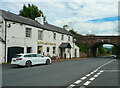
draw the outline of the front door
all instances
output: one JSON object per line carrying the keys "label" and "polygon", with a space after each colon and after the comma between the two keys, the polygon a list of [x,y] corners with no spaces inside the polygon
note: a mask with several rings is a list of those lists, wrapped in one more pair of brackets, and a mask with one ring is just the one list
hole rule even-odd
{"label": "front door", "polygon": [[60,56],[63,57],[63,48],[60,48]]}
{"label": "front door", "polygon": [[75,49],[75,57],[77,57],[77,49]]}

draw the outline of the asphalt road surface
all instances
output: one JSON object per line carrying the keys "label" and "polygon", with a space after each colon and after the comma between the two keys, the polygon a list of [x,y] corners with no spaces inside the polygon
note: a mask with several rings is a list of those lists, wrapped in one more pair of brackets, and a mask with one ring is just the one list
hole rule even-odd
{"label": "asphalt road surface", "polygon": [[[120,73],[119,62],[118,60],[110,58],[89,58],[87,59],[76,60],[68,61],[56,62],[49,65],[41,65],[33,66],[29,68],[23,67],[20,68],[14,67],[10,65],[3,65],[2,68],[2,84],[3,88],[20,88],[17,86],[21,86],[21,88],[23,88],[26,86],[30,86],[27,88],[29,88],[32,86],[34,88],[37,86],[39,88],[45,87],[47,88],[51,87],[52,88],[74,88],[120,88],[119,85],[119,78],[120,80],[119,73]],[[3,87],[6,86],[8,87]]]}

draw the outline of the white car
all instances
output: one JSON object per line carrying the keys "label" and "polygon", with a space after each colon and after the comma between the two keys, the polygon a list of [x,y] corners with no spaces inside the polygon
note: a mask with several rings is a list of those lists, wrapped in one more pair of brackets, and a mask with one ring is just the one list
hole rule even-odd
{"label": "white car", "polygon": [[116,58],[116,55],[111,55],[112,58]]}
{"label": "white car", "polygon": [[47,64],[47,65],[51,63],[51,59],[49,57],[45,57],[39,54],[18,54],[13,58],[12,59],[11,64],[14,65],[21,66],[25,66],[30,67],[31,65],[42,64]]}

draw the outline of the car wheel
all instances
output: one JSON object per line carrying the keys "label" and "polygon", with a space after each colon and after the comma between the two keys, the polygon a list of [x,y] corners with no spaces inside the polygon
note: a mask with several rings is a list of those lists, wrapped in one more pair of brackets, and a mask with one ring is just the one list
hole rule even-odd
{"label": "car wheel", "polygon": [[50,60],[48,58],[46,61],[46,65],[50,64]]}
{"label": "car wheel", "polygon": [[25,66],[27,67],[31,67],[32,63],[31,61],[27,61]]}

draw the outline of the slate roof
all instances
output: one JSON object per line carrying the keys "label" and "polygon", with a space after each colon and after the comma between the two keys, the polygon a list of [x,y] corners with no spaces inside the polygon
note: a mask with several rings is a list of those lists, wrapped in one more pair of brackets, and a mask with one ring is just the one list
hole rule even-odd
{"label": "slate roof", "polygon": [[74,35],[63,28],[58,27],[47,23],[44,23],[44,25],[42,25],[38,22],[35,20],[30,19],[19,15],[14,14],[10,12],[6,11],[0,9],[0,15],[2,15],[2,17],[6,20],[20,23],[25,24],[36,27],[45,29],[46,30],[57,32],[64,34],[72,35],[72,36]]}
{"label": "slate roof", "polygon": [[71,48],[71,47],[70,43],[63,43],[58,47],[61,48]]}

